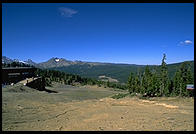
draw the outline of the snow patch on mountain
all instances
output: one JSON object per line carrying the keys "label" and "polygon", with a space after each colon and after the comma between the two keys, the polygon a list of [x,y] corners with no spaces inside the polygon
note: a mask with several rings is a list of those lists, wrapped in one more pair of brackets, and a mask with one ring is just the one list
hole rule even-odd
{"label": "snow patch on mountain", "polygon": [[29,63],[23,61],[19,61],[20,63],[29,64]]}
{"label": "snow patch on mountain", "polygon": [[56,62],[59,62],[61,60],[59,59],[55,59]]}

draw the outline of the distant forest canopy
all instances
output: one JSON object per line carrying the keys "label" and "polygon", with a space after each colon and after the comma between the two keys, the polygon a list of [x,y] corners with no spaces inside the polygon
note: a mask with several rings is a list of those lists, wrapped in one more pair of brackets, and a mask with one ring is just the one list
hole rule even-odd
{"label": "distant forest canopy", "polygon": [[[105,81],[97,80],[92,78],[88,78],[82,77],[78,75],[67,73],[55,70],[43,69],[39,69],[38,67],[34,75],[37,75],[43,77],[44,77],[46,86],[51,86],[52,82],[52,81],[57,82],[59,82],[63,84],[72,85],[79,85],[77,84],[84,85],[98,85],[99,87],[104,86],[105,88],[107,87],[114,88],[118,88],[124,90],[128,89],[127,88],[127,86],[119,83]],[[13,62],[9,64],[5,63],[2,63],[2,67],[34,67],[34,66],[26,64],[19,62]]]}
{"label": "distant forest canopy", "polygon": [[51,82],[53,81],[63,83],[61,84],[74,85],[72,86],[79,85],[98,85],[99,87],[104,86],[106,89],[106,87],[117,88],[124,90],[127,90],[127,86],[125,85],[119,84],[121,83],[117,83],[106,81],[108,82],[97,80],[95,79],[82,77],[78,75],[70,74],[63,72],[54,70],[42,69],[37,69],[36,74],[38,74],[40,76],[45,77],[46,85],[47,86],[51,86]]}
{"label": "distant forest canopy", "polygon": [[[136,74],[144,72],[145,70],[146,65],[138,65],[120,64],[111,64],[101,65],[91,66],[88,64],[84,64],[82,65],[73,65],[62,67],[58,67],[50,68],[48,69],[55,70],[56,70],[70,73],[79,75],[85,77],[93,78],[98,79],[98,77],[103,75],[116,79],[121,83],[126,83],[128,79],[128,77],[131,71],[134,74]],[[171,79],[174,77],[175,73],[179,68],[182,62],[181,63],[169,64],[167,65],[169,78]],[[151,72],[155,71],[155,70],[159,72],[160,70],[161,65],[149,65],[149,68]],[[194,75],[194,61],[188,61],[186,62],[190,64],[191,72],[191,74]]]}

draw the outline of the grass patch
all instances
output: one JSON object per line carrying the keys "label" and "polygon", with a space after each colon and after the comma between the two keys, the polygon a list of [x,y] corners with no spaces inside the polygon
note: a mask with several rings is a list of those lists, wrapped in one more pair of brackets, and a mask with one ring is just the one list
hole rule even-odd
{"label": "grass patch", "polygon": [[128,95],[129,95],[129,93],[125,94],[121,93],[119,93],[115,95],[110,98],[117,99],[119,99],[124,97]]}
{"label": "grass patch", "polygon": [[137,98],[145,100],[149,100],[151,98],[148,96],[144,96],[146,97],[142,96],[140,96]]}

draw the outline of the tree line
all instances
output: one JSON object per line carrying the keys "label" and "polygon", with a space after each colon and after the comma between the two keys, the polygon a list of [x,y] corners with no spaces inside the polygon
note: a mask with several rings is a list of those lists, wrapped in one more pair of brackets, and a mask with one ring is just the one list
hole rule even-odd
{"label": "tree line", "polygon": [[97,80],[97,79],[81,77],[82,76],[67,73],[55,70],[43,69],[38,69],[38,67],[34,75],[37,75],[45,78],[46,87],[47,86],[51,86],[52,82],[59,82],[63,84],[70,85],[78,85],[76,84],[83,85],[98,85],[100,87],[102,86],[106,88],[106,87],[122,89],[122,90],[126,90],[128,86],[113,82]]}
{"label": "tree line", "polygon": [[192,74],[191,73],[190,65],[189,62],[183,62],[178,69],[175,74],[174,78],[172,79],[169,78],[168,75],[167,65],[165,61],[166,60],[166,56],[164,53],[163,57],[162,62],[160,69],[161,70],[156,70],[150,71],[148,64],[145,68],[145,70],[143,73],[139,72],[136,74],[134,74],[131,72],[128,79],[127,86],[130,94],[138,93],[144,95],[142,96],[147,96],[151,97],[156,96],[193,96],[193,91],[190,91],[186,89],[186,85],[189,84],[193,84],[194,79]]}
{"label": "tree line", "polygon": [[[51,86],[52,82],[58,82],[69,85],[74,85],[78,84],[83,85],[98,85],[100,87],[102,86],[106,88],[107,87],[113,88],[117,88],[125,90],[127,89],[127,86],[122,84],[113,82],[97,80],[97,79],[81,77],[82,76],[67,73],[60,71],[48,69],[42,69],[36,68],[35,75],[36,77],[37,75],[42,77],[45,81],[46,86]],[[2,63],[2,67],[34,67],[34,66],[27,64],[26,64],[19,62],[14,62],[10,63]]]}

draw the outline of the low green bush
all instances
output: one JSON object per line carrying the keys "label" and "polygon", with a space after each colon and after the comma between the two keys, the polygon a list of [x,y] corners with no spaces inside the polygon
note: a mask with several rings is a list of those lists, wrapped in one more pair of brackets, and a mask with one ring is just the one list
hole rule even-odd
{"label": "low green bush", "polygon": [[119,93],[115,95],[110,98],[117,99],[119,99],[124,97],[130,94],[125,94]]}

